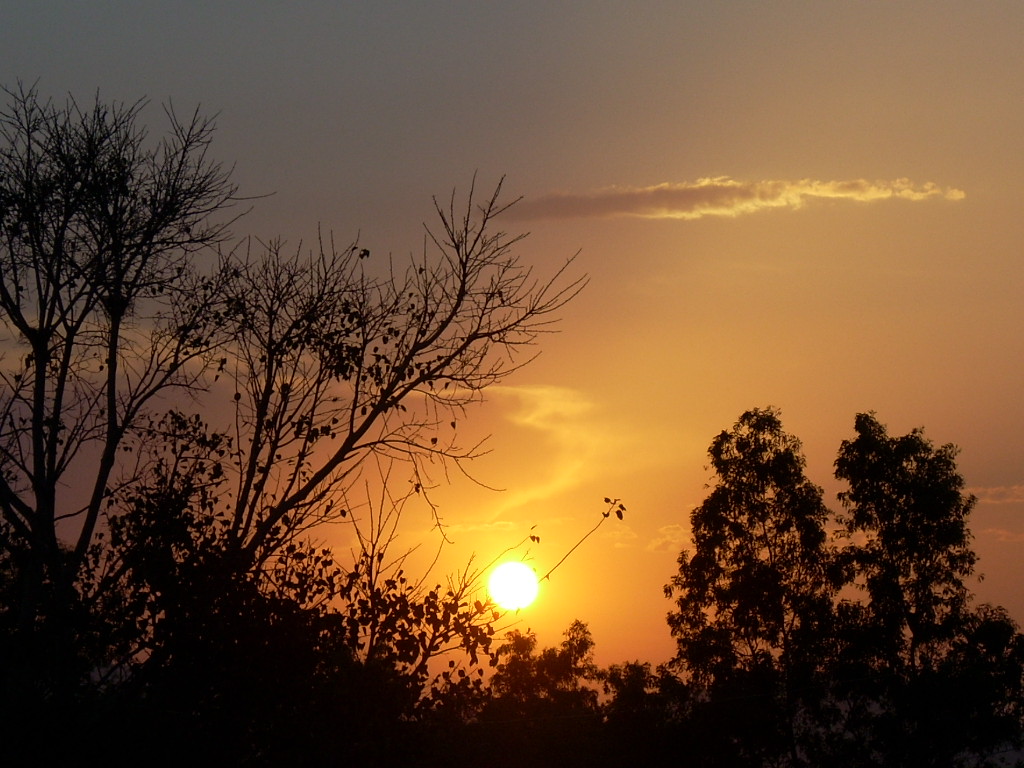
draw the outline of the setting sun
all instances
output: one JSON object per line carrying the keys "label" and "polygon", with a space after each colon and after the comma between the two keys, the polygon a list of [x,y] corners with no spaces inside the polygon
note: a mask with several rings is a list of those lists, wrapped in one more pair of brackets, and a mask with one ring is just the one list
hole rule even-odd
{"label": "setting sun", "polygon": [[538,593],[538,579],[534,570],[522,562],[516,561],[508,561],[497,566],[492,573],[488,582],[488,589],[492,598],[498,605],[507,610],[518,610],[531,604],[535,599]]}

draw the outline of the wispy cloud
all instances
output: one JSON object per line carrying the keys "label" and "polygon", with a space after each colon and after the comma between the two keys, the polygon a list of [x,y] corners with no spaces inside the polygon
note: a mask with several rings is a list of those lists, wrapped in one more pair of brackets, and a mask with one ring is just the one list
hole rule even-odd
{"label": "wispy cloud", "polygon": [[612,542],[613,549],[625,549],[632,548],[640,536],[627,525],[623,524],[619,524],[613,528],[608,528],[603,532],[602,537],[604,540]]}
{"label": "wispy cloud", "polygon": [[491,387],[488,393],[506,402],[509,408],[505,417],[514,424],[527,429],[544,442],[547,448],[547,463],[530,481],[509,491],[493,512],[502,513],[555,496],[577,486],[594,472],[601,452],[607,448],[607,441],[595,428],[590,419],[593,405],[581,392],[563,387],[537,385],[503,386]]}
{"label": "wispy cloud", "polygon": [[649,551],[657,551],[655,552],[668,551],[678,553],[689,544],[689,537],[686,530],[682,525],[676,524],[670,524],[659,528],[656,533],[655,537],[650,540],[645,548]]}
{"label": "wispy cloud", "polygon": [[1024,543],[1024,532],[1012,531],[1001,528],[986,528],[981,531],[981,535],[991,537],[1002,543]]}
{"label": "wispy cloud", "polygon": [[1024,502],[1024,485],[1012,485],[1010,486],[976,487],[970,488],[969,492],[976,496],[979,503],[992,504],[1005,504],[1020,503]]}
{"label": "wispy cloud", "polygon": [[943,188],[932,182],[916,183],[906,178],[873,182],[862,179],[840,181],[798,180],[767,180],[752,182],[735,180],[729,177],[703,178],[693,182],[666,183],[645,187],[610,187],[583,193],[553,193],[525,199],[510,210],[509,215],[522,219],[629,216],[643,218],[696,219],[708,216],[733,217],[766,209],[796,209],[815,199],[847,200],[866,203],[894,199],[920,201],[933,199],[962,200],[966,192],[955,188]]}
{"label": "wispy cloud", "polygon": [[520,527],[508,520],[496,520],[485,522],[457,523],[445,524],[445,530],[449,535],[454,534],[487,532],[508,533],[516,530]]}

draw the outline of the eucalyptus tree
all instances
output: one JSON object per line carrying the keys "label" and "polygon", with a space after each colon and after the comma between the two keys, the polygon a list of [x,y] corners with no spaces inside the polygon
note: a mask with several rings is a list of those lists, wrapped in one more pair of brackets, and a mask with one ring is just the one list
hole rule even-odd
{"label": "eucalyptus tree", "polygon": [[849,483],[840,497],[846,511],[840,521],[847,542],[841,554],[864,600],[845,604],[835,697],[844,701],[849,745],[866,764],[883,760],[890,765],[1001,765],[999,754],[1021,743],[1024,690],[1024,644],[1016,624],[1002,609],[989,606],[972,607],[967,581],[976,566],[968,520],[975,503],[956,464],[957,449],[951,444],[936,446],[918,428],[903,436],[891,436],[873,413],[856,415],[854,438],[842,442],[835,465],[836,477]]}
{"label": "eucalyptus tree", "polygon": [[[805,461],[799,441],[784,431],[778,411],[757,409],[745,412],[731,429],[718,434],[708,450],[717,481],[702,504],[690,514],[695,549],[679,554],[678,572],[664,589],[676,606],[667,619],[677,646],[673,667],[715,707],[719,701],[731,701],[728,736],[737,750],[731,757],[756,763],[778,759],[797,765],[804,761],[801,730],[809,726],[821,673],[831,653],[832,600],[839,583],[826,538],[827,511],[820,489],[804,476]],[[753,722],[736,716],[745,703],[761,714]]]}
{"label": "eucalyptus tree", "polygon": [[964,493],[964,480],[956,467],[956,447],[950,444],[935,447],[918,428],[903,436],[891,437],[873,414],[857,414],[855,421],[856,438],[842,442],[835,465],[835,476],[850,486],[839,495],[846,512],[841,521],[849,542],[843,552],[855,567],[856,581],[867,596],[868,624],[876,634],[872,643],[880,664],[897,672],[928,666],[934,653],[942,653],[963,619],[971,597],[965,581],[973,572],[977,557],[972,549],[968,518],[976,499]]}

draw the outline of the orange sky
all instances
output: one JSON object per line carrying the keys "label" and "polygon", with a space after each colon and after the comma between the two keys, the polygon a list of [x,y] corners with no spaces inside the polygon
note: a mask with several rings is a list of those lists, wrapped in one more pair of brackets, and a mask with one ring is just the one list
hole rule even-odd
{"label": "orange sky", "polygon": [[[12,0],[0,30],[4,83],[37,80],[43,93],[166,101],[220,113],[216,153],[234,164],[243,193],[273,195],[259,201],[237,231],[298,241],[320,223],[383,254],[419,251],[432,196],[465,187],[475,171],[484,187],[506,174],[509,193],[526,197],[506,226],[531,233],[521,253],[541,271],[554,269],[575,252],[591,286],[566,311],[560,334],[544,339],[539,360],[500,387],[469,417],[466,436],[490,434],[492,453],[474,465],[473,474],[500,494],[460,481],[436,492],[456,545],[448,554],[453,569],[475,551],[484,561],[537,526],[531,560],[545,572],[598,520],[604,496],[621,497],[629,508],[624,522],[611,520],[558,570],[520,620],[552,645],[575,617],[591,623],[601,664],[635,658],[663,661],[672,652],[661,591],[688,536],[688,513],[704,497],[706,446],[746,408],[776,405],[788,430],[804,441],[811,476],[834,499],[831,464],[858,411],[874,410],[894,434],[922,425],[933,440],[961,446],[960,467],[980,500],[972,524],[985,582],[973,585],[980,599],[1002,603],[1024,621],[1019,550],[1024,538],[1024,399],[1021,395],[1024,317],[1020,180],[1024,175],[1024,5],[1014,2],[657,3],[403,3],[341,4],[216,3],[190,11],[173,2],[38,3]],[[405,537],[413,545],[426,522],[412,514]]]}

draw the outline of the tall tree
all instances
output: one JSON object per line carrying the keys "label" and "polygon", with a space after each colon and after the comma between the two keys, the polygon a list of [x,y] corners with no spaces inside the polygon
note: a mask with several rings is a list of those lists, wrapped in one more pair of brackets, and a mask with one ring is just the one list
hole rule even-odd
{"label": "tall tree", "polygon": [[355,244],[340,250],[322,239],[312,253],[286,252],[279,241],[227,259],[232,277],[223,304],[223,374],[233,386],[222,403],[234,411],[227,428],[234,450],[230,466],[232,492],[226,534],[232,548],[250,564],[259,564],[284,541],[321,522],[346,514],[344,493],[367,458],[409,461],[421,491],[428,481],[420,475],[430,463],[459,462],[475,455],[477,447],[458,444],[458,421],[482,392],[529,360],[528,349],[583,284],[565,279],[561,269],[552,278],[538,279],[515,251],[522,238],[497,229],[496,219],[506,208],[499,185],[481,201],[471,186],[463,204],[435,202],[439,226],[426,228],[429,248],[405,266],[375,263],[368,250]]}
{"label": "tall tree", "polygon": [[869,623],[876,635],[871,645],[877,650],[879,663],[897,672],[928,666],[936,652],[940,652],[961,624],[970,596],[964,580],[972,574],[976,560],[967,520],[976,499],[963,493],[964,481],[955,463],[957,448],[948,444],[935,448],[919,428],[901,437],[890,437],[874,415],[861,413],[855,417],[856,438],[842,442],[835,465],[835,476],[850,486],[839,495],[846,512],[841,521],[850,541],[843,553],[854,565],[858,582],[868,597]]}
{"label": "tall tree", "polygon": [[1024,675],[1021,638],[1014,622],[1000,609],[987,606],[972,608],[966,581],[976,565],[967,518],[976,500],[964,492],[964,481],[955,464],[956,448],[949,444],[935,447],[918,428],[903,436],[892,437],[873,414],[858,414],[855,420],[856,438],[842,442],[835,467],[837,477],[850,485],[840,496],[844,506],[843,529],[849,540],[842,552],[854,584],[862,589],[866,601],[841,605],[844,616],[840,660],[836,670],[836,698],[844,703],[848,763],[943,766],[1000,764],[997,754],[1021,742]]}
{"label": "tall tree", "polygon": [[830,651],[832,599],[838,585],[826,540],[825,524],[828,515],[821,489],[807,480],[799,440],[784,432],[778,411],[756,409],[744,413],[731,430],[718,434],[708,451],[718,481],[703,503],[691,513],[694,552],[681,552],[678,572],[666,587],[666,595],[675,599],[675,609],[667,618],[678,648],[674,663],[695,685],[704,689],[711,705],[728,698],[738,705],[747,702],[761,714],[753,721],[736,722],[735,707],[728,717],[736,725],[730,736],[737,746],[736,759],[748,759],[754,764],[774,758],[802,764],[801,740],[815,692],[814,684]]}
{"label": "tall tree", "polygon": [[[101,519],[117,485],[131,481],[132,458],[121,450],[157,397],[172,390],[192,390],[198,385],[209,349],[205,305],[214,283],[193,272],[192,255],[224,241],[236,192],[228,170],[207,156],[215,124],[197,112],[183,120],[167,108],[168,132],[153,143],[138,121],[145,103],[80,105],[70,98],[63,106],[41,100],[35,89],[5,90],[9,102],[0,113],[0,326],[4,333],[0,396],[0,516],[5,534],[3,552],[12,584],[5,591],[2,622],[17,641],[2,654],[43,688],[72,655],[76,580],[102,527]],[[40,654],[50,660],[34,667],[27,660]]]}
{"label": "tall tree", "polygon": [[[230,582],[249,577],[274,581],[273,571],[317,524],[353,520],[352,508],[369,517],[354,560],[349,566],[350,580],[334,580],[334,597],[347,589],[353,643],[358,636],[361,657],[398,659],[421,679],[429,656],[453,641],[476,653],[480,625],[491,613],[468,602],[469,577],[432,589],[392,567],[396,553],[384,554],[394,532],[375,528],[360,474],[367,468],[384,490],[380,512],[400,517],[407,486],[418,498],[425,498],[430,465],[458,464],[476,454],[478,446],[459,446],[458,427],[465,410],[487,388],[530,359],[515,357],[552,323],[554,314],[581,288],[581,281],[537,280],[513,251],[520,239],[494,230],[494,218],[504,210],[499,187],[479,205],[471,188],[464,209],[437,206],[441,233],[429,236],[433,247],[403,270],[374,264],[368,250],[354,245],[338,251],[322,240],[312,254],[285,251],[279,242],[229,255],[220,269],[225,281],[211,306],[213,341],[220,361],[205,401],[220,413],[220,429],[200,418],[173,414],[142,435],[138,453],[149,461],[148,479],[120,495],[124,513],[139,514],[166,499],[161,525],[189,519],[191,545],[176,551],[177,566],[202,563],[202,572]],[[119,540],[102,571],[123,585],[147,581],[149,564],[126,560],[146,526]],[[145,609],[152,622],[168,621],[177,590],[126,589],[162,597]],[[160,659],[147,644],[156,636],[143,634],[136,658]],[[408,468],[409,476],[395,482],[396,465]],[[204,590],[215,595],[221,587],[211,581]],[[415,602],[417,622],[407,612]],[[415,641],[421,629],[430,640]]]}

